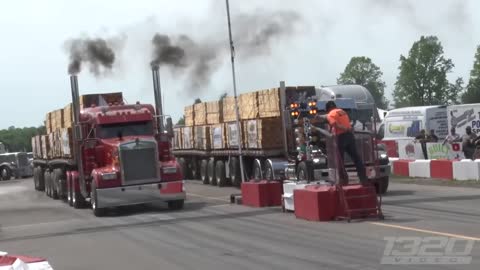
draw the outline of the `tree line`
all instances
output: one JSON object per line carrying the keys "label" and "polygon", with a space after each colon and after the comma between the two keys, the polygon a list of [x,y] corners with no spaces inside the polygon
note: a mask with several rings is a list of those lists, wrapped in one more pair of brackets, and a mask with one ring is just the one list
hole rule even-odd
{"label": "tree line", "polygon": [[32,152],[31,138],[37,135],[46,134],[46,130],[44,126],[38,127],[34,127],[16,128],[12,126],[7,129],[0,130],[0,140],[5,146],[8,152]]}
{"label": "tree line", "polygon": [[453,61],[444,55],[443,47],[437,36],[422,36],[419,41],[414,42],[407,56],[401,55],[400,59],[399,72],[393,93],[393,106],[389,106],[390,101],[385,98],[385,83],[382,79],[383,74],[378,66],[374,64],[370,58],[364,56],[351,58],[344,71],[336,81],[340,84],[358,84],[367,88],[372,94],[378,107],[384,109],[391,107],[425,106],[432,105],[446,105],[464,103],[480,103],[480,45],[477,47],[468,83],[465,87],[463,78],[459,77],[453,82],[448,81],[447,74],[453,71],[454,65]]}

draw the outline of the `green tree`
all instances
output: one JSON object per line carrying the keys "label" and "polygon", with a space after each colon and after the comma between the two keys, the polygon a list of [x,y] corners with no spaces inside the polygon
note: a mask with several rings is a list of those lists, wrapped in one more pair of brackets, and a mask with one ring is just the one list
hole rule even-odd
{"label": "green tree", "polygon": [[9,127],[8,129],[0,130],[0,142],[3,142],[8,150],[11,152],[16,152],[25,151],[29,152],[32,151],[31,138],[36,135],[45,134],[45,127],[38,127],[40,128],[31,127],[21,128]]}
{"label": "green tree", "polygon": [[200,98],[196,98],[194,102],[194,104],[202,103],[201,99]]}
{"label": "green tree", "polygon": [[386,85],[382,78],[381,78],[383,74],[378,66],[373,63],[371,59],[367,57],[362,56],[360,57],[352,57],[350,61],[345,68],[344,72],[340,74],[340,76],[337,80],[337,84],[356,84],[361,85],[368,89],[374,98],[376,104],[378,108],[387,109],[389,101],[386,99],[384,94]]}
{"label": "green tree", "polygon": [[223,101],[223,99],[225,99],[228,95],[226,91],[225,93],[221,94],[219,98],[219,101]]}
{"label": "green tree", "polygon": [[183,116],[177,121],[176,125],[185,125],[185,116]]}
{"label": "green tree", "polygon": [[411,106],[417,106],[451,104],[456,102],[459,93],[454,91],[459,90],[447,81],[447,73],[451,72],[454,65],[452,60],[444,57],[443,47],[437,37],[433,36],[422,36],[419,41],[416,41],[411,48],[407,57],[401,55],[400,60],[399,73],[393,94],[396,107]]}
{"label": "green tree", "polygon": [[470,77],[469,82],[467,86],[466,92],[463,93],[462,98],[461,98],[463,103],[480,103],[480,45],[478,45],[474,60],[474,64],[472,69],[470,73]]}

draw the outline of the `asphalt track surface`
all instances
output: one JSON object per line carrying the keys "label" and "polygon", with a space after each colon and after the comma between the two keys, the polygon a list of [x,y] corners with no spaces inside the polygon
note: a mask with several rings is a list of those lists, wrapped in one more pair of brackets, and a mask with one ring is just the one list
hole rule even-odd
{"label": "asphalt track surface", "polygon": [[[357,269],[480,269],[480,189],[428,186],[409,184],[392,184],[389,195],[384,198],[383,210],[386,216],[384,221],[371,220],[348,223],[342,221],[322,223],[299,220],[291,213],[284,213],[278,208],[258,209],[229,204],[229,194],[239,192],[234,188],[221,188],[205,186],[195,180],[187,183],[188,200],[182,211],[169,211],[163,205],[130,207],[111,211],[107,217],[95,218],[90,209],[75,210],[61,201],[55,201],[34,190],[31,178],[0,182],[0,251],[25,255],[46,257],[55,269],[168,269],[223,269],[229,270],[240,269]],[[386,246],[385,237],[453,237],[474,242],[471,264],[459,265],[384,265],[380,263]]]}

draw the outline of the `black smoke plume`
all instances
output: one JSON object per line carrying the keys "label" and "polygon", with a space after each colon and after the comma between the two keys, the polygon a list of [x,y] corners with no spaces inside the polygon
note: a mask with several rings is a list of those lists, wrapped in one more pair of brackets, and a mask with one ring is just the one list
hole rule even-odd
{"label": "black smoke plume", "polygon": [[68,74],[77,74],[81,71],[84,64],[88,64],[90,72],[97,76],[102,75],[102,70],[104,71],[111,70],[115,61],[115,53],[108,41],[101,38],[96,38],[92,39],[88,38],[81,38],[77,39],[74,39],[67,41],[66,46],[69,53],[70,62],[68,68]]}
{"label": "black smoke plume", "polygon": [[[187,87],[190,92],[204,88],[208,85],[213,74],[217,70],[221,63],[227,59],[230,52],[228,44],[216,34],[208,37],[202,41],[195,41],[190,37],[185,35],[173,36],[158,33],[152,38],[153,54],[152,65],[169,67],[171,70],[184,72],[187,77]],[[242,14],[232,18],[232,24],[236,51],[239,52],[239,57],[250,59],[268,54],[274,42],[291,36],[296,32],[298,23],[302,21],[301,17],[298,13],[290,11],[279,11],[275,12],[257,11],[251,14]]]}

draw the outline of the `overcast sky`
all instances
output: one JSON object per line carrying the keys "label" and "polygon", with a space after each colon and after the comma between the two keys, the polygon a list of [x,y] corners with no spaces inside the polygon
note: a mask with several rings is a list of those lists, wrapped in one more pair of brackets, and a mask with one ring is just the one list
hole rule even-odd
{"label": "overcast sky", "polygon": [[[0,31],[2,39],[0,43],[0,129],[12,126],[20,127],[41,125],[46,112],[65,106],[70,100],[69,80],[67,75],[68,55],[64,49],[65,40],[84,36],[122,39],[116,55],[116,61],[110,75],[97,78],[84,69],[79,75],[80,92],[84,94],[98,92],[123,91],[127,101],[131,103],[138,101],[153,103],[151,75],[148,65],[151,59],[151,38],[157,32],[171,35],[186,34],[196,40],[214,39],[228,47],[228,36],[226,23],[225,0],[144,0],[130,1],[96,0],[71,1],[57,0],[18,0],[3,2],[0,11]],[[236,44],[237,78],[239,92],[276,87],[281,79],[292,85],[322,85],[335,84],[338,76],[352,56],[368,56],[382,69],[387,86],[387,97],[391,99],[391,95],[398,71],[400,54],[406,55],[412,44],[422,35],[437,35],[444,46],[445,55],[453,60],[455,67],[450,79],[460,76],[467,80],[472,65],[476,46],[480,44],[480,16],[474,16],[474,12],[480,10],[480,1],[454,0],[316,0],[278,1],[231,0],[231,11],[233,19],[242,14],[268,14],[280,10],[297,13],[302,18],[291,33],[272,40],[270,48],[255,57],[246,57],[250,53],[240,46],[243,37],[234,34],[241,26],[235,23],[246,23],[238,19],[232,21],[233,32]],[[188,78],[181,72],[172,72],[167,68],[161,68],[162,86],[165,95],[166,113],[171,114],[175,122],[183,113],[183,106],[192,103],[196,97],[206,100],[216,99],[223,91],[233,89],[228,55],[224,54],[216,66],[208,84],[198,89],[185,90]],[[261,26],[253,20],[251,32]]]}

